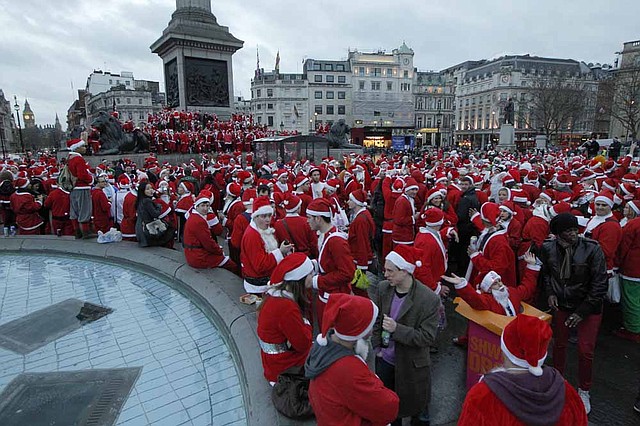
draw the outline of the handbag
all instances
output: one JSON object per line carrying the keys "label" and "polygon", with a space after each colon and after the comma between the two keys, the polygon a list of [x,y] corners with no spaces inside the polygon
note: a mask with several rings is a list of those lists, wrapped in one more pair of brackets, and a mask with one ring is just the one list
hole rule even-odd
{"label": "handbag", "polygon": [[314,416],[313,410],[308,397],[309,379],[304,376],[304,366],[294,366],[286,370],[279,375],[277,381],[272,390],[272,400],[274,405],[278,412],[291,419],[301,420],[310,418]]}
{"label": "handbag", "polygon": [[168,228],[167,224],[161,219],[155,219],[155,220],[144,225],[144,229],[147,234],[154,237],[160,236],[166,232]]}
{"label": "handbag", "polygon": [[614,273],[612,277],[608,281],[608,288],[606,298],[609,303],[615,304],[620,303],[621,299],[620,277],[618,273]]}

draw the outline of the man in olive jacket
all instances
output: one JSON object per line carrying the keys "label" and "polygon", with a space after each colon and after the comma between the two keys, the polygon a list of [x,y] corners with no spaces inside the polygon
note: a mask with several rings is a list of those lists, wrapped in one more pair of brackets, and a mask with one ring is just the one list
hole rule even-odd
{"label": "man in olive jacket", "polygon": [[541,275],[547,294],[550,308],[555,311],[553,320],[554,326],[554,337],[553,360],[554,366],[563,375],[566,364],[566,351],[570,330],[577,327],[579,361],[578,376],[578,392],[585,406],[586,412],[590,413],[590,390],[592,382],[592,365],[597,337],[602,317],[603,300],[608,288],[607,269],[604,254],[597,241],[578,236],[578,222],[575,216],[569,213],[561,213],[550,221],[550,230],[557,238],[545,240],[540,253],[540,259],[543,263]]}
{"label": "man in olive jacket", "polygon": [[[378,318],[373,325],[372,345],[376,353],[376,373],[387,387],[395,391],[400,399],[398,419],[392,425],[402,424],[400,419],[411,416],[413,425],[429,425],[428,406],[431,392],[430,357],[430,348],[434,343],[436,337],[439,318],[438,313],[440,298],[430,289],[415,279],[412,274],[421,263],[418,259],[420,250],[408,246],[398,245],[386,258],[384,268],[385,280],[380,282],[376,292],[372,294],[372,300],[379,308]],[[382,347],[382,331],[390,333],[388,347]]]}

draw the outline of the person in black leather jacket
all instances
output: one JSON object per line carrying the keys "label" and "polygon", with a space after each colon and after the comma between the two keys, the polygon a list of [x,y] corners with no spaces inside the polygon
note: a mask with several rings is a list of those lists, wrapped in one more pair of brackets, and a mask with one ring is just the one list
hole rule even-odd
{"label": "person in black leather jacket", "polygon": [[590,399],[589,392],[592,382],[592,365],[597,335],[601,323],[603,301],[608,285],[607,269],[604,254],[597,241],[579,236],[577,218],[569,213],[561,213],[550,221],[550,230],[557,238],[544,241],[539,257],[543,264],[541,274],[548,297],[549,306],[554,312],[554,340],[553,357],[554,367],[563,373],[566,365],[566,350],[570,329],[577,327],[579,360],[578,376],[579,386],[578,390],[588,414],[590,410]]}

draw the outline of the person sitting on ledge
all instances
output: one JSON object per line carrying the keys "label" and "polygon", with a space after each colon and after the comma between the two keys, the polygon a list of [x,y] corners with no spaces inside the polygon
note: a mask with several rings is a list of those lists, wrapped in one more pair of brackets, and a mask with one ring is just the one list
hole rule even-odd
{"label": "person sitting on ledge", "polygon": [[538,274],[541,268],[536,262],[536,257],[528,251],[524,256],[527,266],[521,284],[516,287],[507,287],[502,283],[500,275],[493,271],[488,272],[480,283],[480,293],[468,285],[467,280],[454,274],[453,277],[445,276],[441,276],[445,281],[454,284],[459,296],[472,308],[476,310],[487,310],[501,315],[512,316],[516,316],[522,312],[521,302],[532,297],[536,290]]}

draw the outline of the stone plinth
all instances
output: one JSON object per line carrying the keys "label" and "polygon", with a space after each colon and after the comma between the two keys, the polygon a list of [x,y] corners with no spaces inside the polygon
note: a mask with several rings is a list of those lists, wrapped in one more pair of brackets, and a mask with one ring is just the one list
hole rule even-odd
{"label": "stone plinth", "polygon": [[162,58],[164,71],[166,96],[168,106],[183,110],[189,110],[215,113],[223,118],[229,117],[233,110],[233,78],[232,55],[243,46],[243,42],[232,35],[227,27],[219,25],[211,10],[210,0],[176,0],[176,9],[167,27],[160,38],[150,46],[151,50]]}
{"label": "stone plinth", "polygon": [[503,124],[500,129],[499,145],[497,146],[500,148],[515,148],[515,130],[513,124]]}

